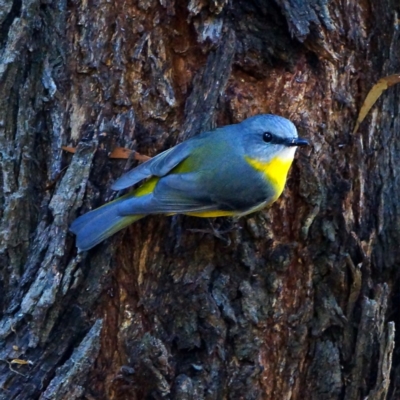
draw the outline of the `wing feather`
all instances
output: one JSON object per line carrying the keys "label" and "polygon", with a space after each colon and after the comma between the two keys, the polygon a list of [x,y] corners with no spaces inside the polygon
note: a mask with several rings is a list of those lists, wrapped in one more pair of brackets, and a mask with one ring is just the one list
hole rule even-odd
{"label": "wing feather", "polygon": [[196,177],[197,173],[175,174],[175,173],[160,178],[153,192],[147,195],[137,197],[133,195],[120,204],[120,215],[144,214],[173,213],[179,213],[209,211],[214,211],[218,209],[218,204],[212,199],[208,193],[201,190],[201,186],[199,186]]}
{"label": "wing feather", "polygon": [[163,152],[123,175],[112,185],[112,189],[119,190],[129,187],[151,176],[155,176],[162,177],[169,173],[169,172],[190,155],[191,149],[190,141],[184,142],[174,147]]}
{"label": "wing feather", "polygon": [[160,199],[155,198],[153,194],[140,197],[135,197],[133,196],[120,203],[118,213],[121,216],[127,216],[143,214],[169,214],[206,211],[214,211],[218,209],[217,204],[205,203],[193,199],[177,196]]}

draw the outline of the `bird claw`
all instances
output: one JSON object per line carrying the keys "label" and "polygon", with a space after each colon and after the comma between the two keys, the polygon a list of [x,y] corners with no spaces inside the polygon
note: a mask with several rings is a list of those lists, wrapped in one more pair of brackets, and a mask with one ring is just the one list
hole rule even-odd
{"label": "bird claw", "polygon": [[210,229],[196,229],[198,228],[187,229],[188,231],[196,233],[209,234],[210,234],[224,242],[228,248],[232,242],[230,238],[230,237],[226,235],[236,229],[242,229],[237,225],[237,221],[232,221],[231,223],[232,227],[231,225],[228,229],[222,230],[220,230],[214,227],[214,226],[210,220],[208,220],[208,224],[210,225]]}

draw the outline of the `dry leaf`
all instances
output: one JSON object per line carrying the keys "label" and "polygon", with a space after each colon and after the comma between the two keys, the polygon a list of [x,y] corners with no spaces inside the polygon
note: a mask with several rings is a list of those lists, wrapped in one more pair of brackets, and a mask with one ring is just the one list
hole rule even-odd
{"label": "dry leaf", "polygon": [[[127,159],[131,156],[132,150],[126,148],[118,147],[113,150],[109,156],[109,158],[122,159]],[[137,152],[134,152],[134,156],[132,157],[136,160],[141,161],[146,161],[150,159],[151,157],[144,155],[141,154]],[[62,149],[70,153],[74,153],[76,152],[76,148],[64,146],[62,146]]]}
{"label": "dry leaf", "polygon": [[380,79],[372,88],[369,92],[360,110],[353,133],[356,133],[360,125],[370,110],[377,100],[385,90],[391,86],[400,82],[400,74],[392,75]]}
{"label": "dry leaf", "polygon": [[29,365],[33,364],[32,361],[20,359],[14,359],[10,361],[10,364]]}
{"label": "dry leaf", "polygon": [[70,153],[74,153],[76,152],[76,148],[64,146],[62,146],[62,148],[63,150],[68,152]]}
{"label": "dry leaf", "polygon": [[129,157],[132,152],[130,149],[129,149],[118,147],[119,148],[115,148],[111,153],[109,157],[112,158],[121,159],[125,159],[129,158]]}

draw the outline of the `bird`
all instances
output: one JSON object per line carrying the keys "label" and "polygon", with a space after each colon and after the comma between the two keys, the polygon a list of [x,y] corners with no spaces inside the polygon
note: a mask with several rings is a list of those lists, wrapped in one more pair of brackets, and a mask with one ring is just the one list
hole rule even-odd
{"label": "bird", "polygon": [[115,190],[122,190],[144,181],[140,186],[131,190],[126,194],[77,218],[70,226],[70,231],[76,235],[76,245],[79,251],[89,250],[112,235],[136,221],[150,214],[162,214],[169,215],[182,214],[198,217],[220,217],[229,216],[240,217],[260,210],[276,201],[283,191],[297,147],[308,145],[308,140],[299,138],[295,125],[288,119],[272,114],[260,114],[248,118],[239,123],[220,127],[214,130],[201,133],[184,141],[148,160],[121,176],[111,187]]}

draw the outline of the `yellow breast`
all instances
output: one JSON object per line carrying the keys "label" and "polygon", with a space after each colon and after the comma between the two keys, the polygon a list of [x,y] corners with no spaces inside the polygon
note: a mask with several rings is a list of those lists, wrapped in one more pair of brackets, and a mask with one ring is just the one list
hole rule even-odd
{"label": "yellow breast", "polygon": [[279,197],[283,190],[285,185],[288,172],[293,160],[294,152],[292,156],[284,155],[284,157],[279,156],[272,159],[267,162],[261,161],[247,157],[246,158],[247,162],[256,170],[262,173],[267,181],[273,188],[276,192],[273,201]]}

